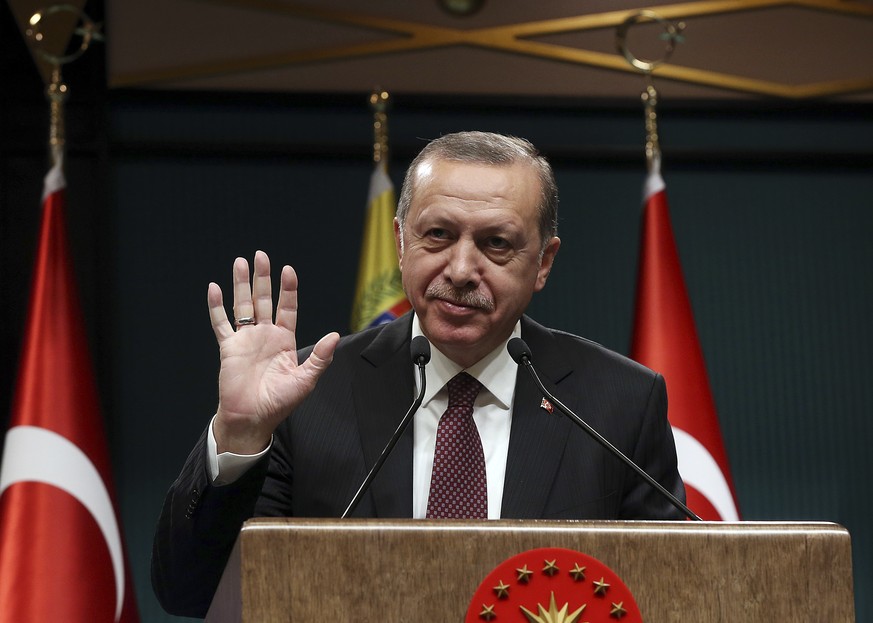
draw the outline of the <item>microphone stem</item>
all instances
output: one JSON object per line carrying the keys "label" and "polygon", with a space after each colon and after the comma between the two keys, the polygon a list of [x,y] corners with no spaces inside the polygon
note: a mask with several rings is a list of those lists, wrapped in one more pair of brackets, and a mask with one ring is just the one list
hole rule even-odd
{"label": "microphone stem", "polygon": [[616,456],[663,495],[673,506],[679,510],[689,519],[696,521],[703,520],[675,496],[665,488],[586,422],[562,403],[547,390],[541,381],[528,357],[524,356],[521,361],[530,373],[536,384],[545,395],[552,402],[575,423],[582,428],[601,445]]}
{"label": "microphone stem", "polygon": [[419,359],[416,363],[419,371],[420,390],[415,400],[406,413],[389,441],[374,464],[341,517],[345,519],[356,509],[364,493],[380,470],[385,461],[407,427],[417,409],[422,403],[426,387],[425,363]]}

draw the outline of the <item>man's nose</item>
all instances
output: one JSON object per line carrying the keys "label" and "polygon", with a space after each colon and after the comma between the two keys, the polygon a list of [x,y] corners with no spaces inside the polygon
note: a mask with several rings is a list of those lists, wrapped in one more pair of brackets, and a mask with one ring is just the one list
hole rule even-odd
{"label": "man's nose", "polygon": [[471,241],[460,240],[452,246],[444,273],[447,279],[456,287],[475,287],[479,285],[481,266],[481,253],[477,246]]}

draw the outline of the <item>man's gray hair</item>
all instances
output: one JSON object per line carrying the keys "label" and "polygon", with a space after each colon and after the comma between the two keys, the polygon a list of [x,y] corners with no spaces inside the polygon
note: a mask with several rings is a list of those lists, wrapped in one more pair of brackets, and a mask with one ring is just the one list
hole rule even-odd
{"label": "man's gray hair", "polygon": [[476,131],[468,131],[444,135],[428,143],[414,159],[406,173],[398,203],[396,215],[402,230],[412,202],[419,170],[423,164],[437,160],[442,160],[499,166],[508,166],[518,163],[527,164],[533,168],[540,182],[541,198],[537,207],[539,216],[539,229],[541,237],[541,250],[544,250],[550,239],[557,234],[557,220],[558,192],[552,168],[547,161],[529,141],[521,138],[493,133]]}

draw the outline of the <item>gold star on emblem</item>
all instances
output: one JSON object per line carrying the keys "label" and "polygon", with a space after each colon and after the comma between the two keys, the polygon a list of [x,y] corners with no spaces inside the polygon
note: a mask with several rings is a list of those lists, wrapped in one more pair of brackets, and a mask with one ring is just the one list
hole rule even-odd
{"label": "gold star on emblem", "polygon": [[612,608],[610,612],[610,616],[619,619],[623,616],[627,614],[626,610],[623,606],[623,601],[618,603],[612,603]]}
{"label": "gold star on emblem", "polygon": [[551,577],[557,574],[559,570],[556,565],[557,559],[551,561],[545,560],[544,563],[543,573]]}
{"label": "gold star on emblem", "polygon": [[525,565],[521,568],[516,570],[517,574],[517,581],[520,583],[527,584],[530,580],[533,573],[532,571],[528,569],[527,565]]}
{"label": "gold star on emblem", "polygon": [[497,616],[494,610],[494,605],[490,605],[490,606],[483,604],[483,608],[479,615],[480,618],[486,621],[490,621]]}
{"label": "gold star on emblem", "polygon": [[581,567],[577,562],[573,569],[568,573],[573,577],[574,581],[581,581],[585,579],[585,575],[586,567]]}
{"label": "gold star on emblem", "polygon": [[595,595],[603,595],[606,593],[610,586],[609,584],[605,582],[605,578],[602,577],[599,581],[594,581],[593,583],[595,588],[594,591]]}
{"label": "gold star on emblem", "polygon": [[569,604],[565,603],[559,611],[556,604],[554,591],[552,592],[548,611],[542,604],[537,604],[539,612],[538,616],[521,605],[520,608],[525,615],[529,623],[575,623],[586,606],[585,604],[572,613],[568,613]]}
{"label": "gold star on emblem", "polygon": [[493,591],[494,591],[498,599],[507,599],[509,595],[509,590],[510,586],[504,583],[500,580],[499,584],[493,587]]}

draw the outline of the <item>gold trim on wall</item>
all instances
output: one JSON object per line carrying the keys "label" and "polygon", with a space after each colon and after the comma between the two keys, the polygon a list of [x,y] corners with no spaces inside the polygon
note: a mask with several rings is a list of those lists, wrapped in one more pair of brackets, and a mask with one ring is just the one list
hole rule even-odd
{"label": "gold trim on wall", "polygon": [[[530,38],[563,33],[575,33],[618,26],[639,10],[624,10],[473,29],[448,28],[364,13],[346,12],[272,0],[202,0],[206,3],[366,28],[393,34],[392,38],[368,43],[334,46],[202,63],[120,74],[113,79],[112,87],[138,86],[265,70],[312,63],[458,46],[469,46],[619,72],[638,72],[620,55],[537,41]],[[752,94],[797,99],[851,94],[873,90],[873,76],[796,85],[665,63],[655,71],[658,78]],[[849,0],[705,0],[696,2],[647,6],[665,20],[677,20],[709,15],[748,12],[771,8],[797,7],[846,15],[863,19],[873,19],[873,5]]]}

